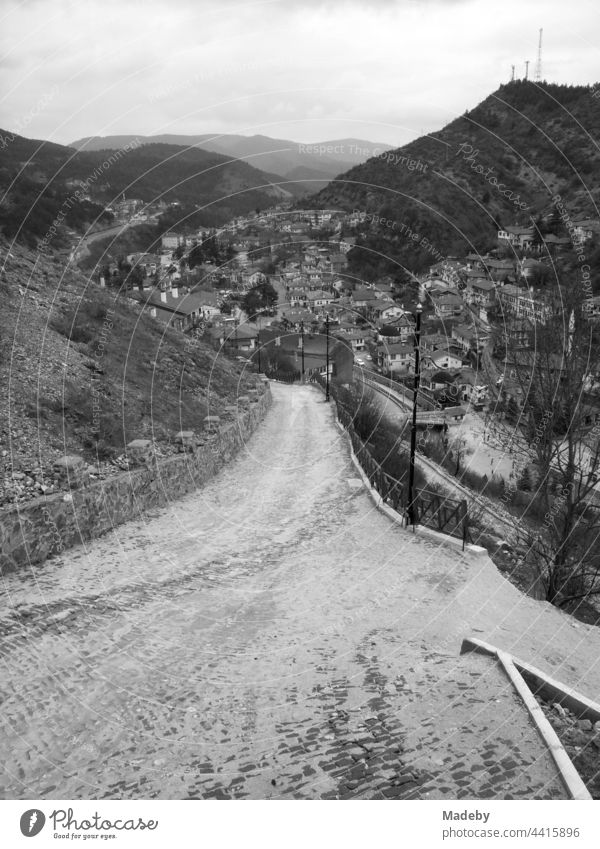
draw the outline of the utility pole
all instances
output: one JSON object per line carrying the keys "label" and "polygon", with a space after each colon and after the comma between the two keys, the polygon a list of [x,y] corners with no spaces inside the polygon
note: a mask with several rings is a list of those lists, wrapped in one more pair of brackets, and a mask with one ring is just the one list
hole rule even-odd
{"label": "utility pole", "polygon": [[414,493],[414,477],[416,445],[416,427],[418,394],[420,379],[420,337],[422,304],[417,304],[414,340],[415,370],[414,381],[413,403],[410,450],[409,469],[408,498],[408,520],[411,526],[415,526]]}
{"label": "utility pole", "polygon": [[326,395],[325,399],[328,403],[330,399],[330,390],[329,367],[329,315],[327,312],[326,319]]}
{"label": "utility pole", "polygon": [[304,385],[305,376],[304,343],[304,321],[301,321],[301,381]]}

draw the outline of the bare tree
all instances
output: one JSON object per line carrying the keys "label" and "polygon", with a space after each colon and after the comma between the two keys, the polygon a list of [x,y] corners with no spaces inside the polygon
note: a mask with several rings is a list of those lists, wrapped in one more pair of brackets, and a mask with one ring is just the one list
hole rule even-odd
{"label": "bare tree", "polygon": [[544,323],[532,324],[528,349],[515,352],[513,362],[521,390],[522,406],[515,426],[528,440],[537,470],[531,505],[524,510],[521,534],[528,553],[527,558],[534,566],[546,600],[558,606],[572,605],[578,600],[600,594],[600,553],[596,552],[600,527],[600,511],[595,505],[595,489],[600,463],[600,424],[594,426],[591,398],[584,391],[588,376],[598,361],[598,329],[586,318],[582,308],[582,297],[576,286],[561,292],[561,301]]}

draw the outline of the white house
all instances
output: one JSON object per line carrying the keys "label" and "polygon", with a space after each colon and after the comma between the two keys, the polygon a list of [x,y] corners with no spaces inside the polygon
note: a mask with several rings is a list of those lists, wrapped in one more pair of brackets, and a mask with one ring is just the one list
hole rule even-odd
{"label": "white house", "polygon": [[377,350],[378,363],[379,367],[386,373],[405,373],[414,370],[414,347],[410,345],[400,344],[383,345]]}
{"label": "white house", "polygon": [[447,350],[443,349],[440,349],[426,355],[423,359],[423,365],[425,368],[444,369],[459,369],[462,364],[461,358]]}
{"label": "white house", "polygon": [[185,244],[185,237],[181,234],[171,231],[169,233],[163,234],[161,238],[161,242],[163,249],[174,250],[180,246]]}

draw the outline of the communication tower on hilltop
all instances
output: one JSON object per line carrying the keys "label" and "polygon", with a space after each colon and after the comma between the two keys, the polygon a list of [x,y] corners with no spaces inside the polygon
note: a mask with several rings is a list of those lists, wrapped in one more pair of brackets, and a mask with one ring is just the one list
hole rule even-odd
{"label": "communication tower on hilltop", "polygon": [[528,80],[529,62],[529,60],[525,60],[525,80]]}
{"label": "communication tower on hilltop", "polygon": [[539,39],[537,60],[535,70],[535,82],[541,82],[542,78],[542,40],[543,30],[544,29],[540,28],[539,33]]}
{"label": "communication tower on hilltop", "polygon": [[514,82],[515,78],[515,64],[511,65],[512,72],[511,73],[511,82]]}

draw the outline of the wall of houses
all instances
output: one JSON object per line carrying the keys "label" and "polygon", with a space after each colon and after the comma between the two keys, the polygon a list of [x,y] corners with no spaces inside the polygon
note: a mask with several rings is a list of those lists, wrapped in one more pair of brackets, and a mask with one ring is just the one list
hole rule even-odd
{"label": "wall of houses", "polygon": [[271,394],[268,385],[262,396],[251,402],[237,420],[221,427],[219,431],[193,453],[178,454],[153,463],[77,489],[39,498],[25,504],[0,510],[0,574],[45,561],[49,555],[99,536],[125,522],[142,518],[146,510],[163,506],[205,484],[227,462],[237,453],[264,417],[271,403]]}

